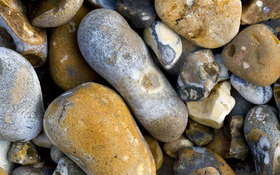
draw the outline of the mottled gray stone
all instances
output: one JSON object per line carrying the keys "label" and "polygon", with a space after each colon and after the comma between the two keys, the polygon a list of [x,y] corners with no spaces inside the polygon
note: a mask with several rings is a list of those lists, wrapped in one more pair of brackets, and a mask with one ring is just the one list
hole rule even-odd
{"label": "mottled gray stone", "polygon": [[59,159],[57,166],[53,174],[54,175],[86,175],[86,174],[83,170],[79,168],[79,166],[75,164],[72,160],[67,157],[63,157]]}
{"label": "mottled gray stone", "polygon": [[42,128],[42,120],[44,113],[41,88],[37,75],[30,63],[22,56],[16,52],[12,50],[6,48],[0,47],[0,116],[0,139],[12,141],[27,141],[32,139],[36,137],[40,132]]}

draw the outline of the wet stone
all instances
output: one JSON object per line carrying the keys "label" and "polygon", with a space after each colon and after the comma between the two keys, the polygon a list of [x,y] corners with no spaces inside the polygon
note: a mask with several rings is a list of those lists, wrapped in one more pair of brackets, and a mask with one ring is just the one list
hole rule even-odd
{"label": "wet stone", "polygon": [[211,50],[201,50],[191,54],[187,56],[184,63],[181,68],[181,71],[178,78],[177,85],[177,91],[181,99],[187,102],[194,101],[200,101],[206,98],[209,94],[213,87],[217,84],[219,76],[219,68],[217,63]]}
{"label": "wet stone", "polygon": [[226,80],[230,78],[228,70],[223,64],[222,61],[221,54],[216,54],[215,57],[215,59],[219,67],[219,78],[218,82]]}
{"label": "wet stone", "polygon": [[205,148],[199,147],[184,147],[180,152],[176,161],[174,165],[174,170],[176,175],[187,175],[191,174],[193,175],[204,170],[204,172],[211,171],[209,172],[217,173],[217,170],[220,175],[235,175],[235,174],[229,165],[217,154]]}
{"label": "wet stone", "polygon": [[190,140],[195,144],[199,146],[203,146],[207,144],[213,140],[213,133],[211,128],[207,126],[201,124],[191,119],[189,119],[187,127],[185,131],[185,133]]}
{"label": "wet stone", "polygon": [[157,171],[162,165],[163,161],[163,154],[160,146],[157,140],[151,136],[149,135],[144,135],[145,140],[147,143],[153,156],[156,166]]}
{"label": "wet stone", "polygon": [[152,25],[152,24],[156,18],[156,13],[155,13],[153,5],[150,0],[143,0],[139,1],[131,0],[118,0],[116,4],[117,8],[117,11],[123,16],[129,19],[133,26],[137,28],[146,28]]}
{"label": "wet stone", "polygon": [[251,152],[254,158],[256,174],[260,175],[273,174],[273,175],[280,174],[280,162],[278,161],[280,158],[280,133],[279,129],[280,127],[278,119],[278,114],[277,110],[272,107],[268,105],[261,105],[252,108],[248,113],[245,120],[244,127],[244,133]]}
{"label": "wet stone", "polygon": [[8,160],[11,162],[17,163],[23,165],[31,165],[39,163],[41,159],[40,156],[37,151],[35,146],[29,141],[27,142],[13,142],[11,146],[8,153]]}
{"label": "wet stone", "polygon": [[245,99],[254,104],[264,104],[268,102],[272,97],[273,96],[273,92],[271,86],[264,86],[266,87],[257,86],[241,78],[234,74],[232,74],[230,78],[231,85],[242,95]]}
{"label": "wet stone", "polygon": [[180,150],[185,147],[189,147],[194,146],[192,142],[188,140],[185,136],[180,136],[177,140],[170,142],[164,143],[163,148],[166,154],[173,158],[174,159],[178,158],[177,157],[177,155]]}
{"label": "wet stone", "polygon": [[153,50],[157,57],[161,65],[167,70],[172,69],[180,57],[182,52],[182,44],[180,36],[162,22],[157,20],[150,27],[145,29],[144,32],[144,39],[146,44],[151,47],[152,51]]}
{"label": "wet stone", "polygon": [[53,174],[54,175],[86,175],[86,174],[83,170],[79,168],[79,166],[75,164],[72,160],[67,157],[61,157],[63,158],[59,159],[57,166]]}
{"label": "wet stone", "polygon": [[14,168],[15,164],[9,161],[7,156],[8,154],[9,149],[11,144],[11,142],[3,140],[0,140],[0,168],[1,168],[7,172],[9,174],[11,174]]}
{"label": "wet stone", "polygon": [[59,159],[66,156],[62,151],[57,148],[53,146],[51,149],[50,154],[52,160],[56,163],[58,163]]}

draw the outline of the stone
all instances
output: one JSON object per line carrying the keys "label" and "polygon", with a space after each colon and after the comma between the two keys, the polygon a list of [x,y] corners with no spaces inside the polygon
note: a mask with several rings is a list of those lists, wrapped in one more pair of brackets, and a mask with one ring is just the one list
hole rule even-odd
{"label": "stone", "polygon": [[243,161],[239,161],[241,160],[237,161],[229,162],[229,164],[233,170],[234,170],[235,174],[240,175],[256,175],[255,167],[253,158],[250,156],[249,156]]}
{"label": "stone", "polygon": [[186,136],[195,144],[199,146],[203,146],[207,144],[213,140],[213,135],[212,128],[209,127],[201,124],[191,119],[189,119],[187,127],[185,131]]}
{"label": "stone", "polygon": [[9,161],[7,156],[8,154],[9,149],[11,144],[11,142],[4,140],[0,140],[0,168],[1,168],[9,174],[11,174],[15,166],[15,164]]}
{"label": "stone", "polygon": [[217,63],[219,67],[219,77],[218,82],[225,81],[223,80],[228,80],[230,77],[228,71],[228,69],[223,65],[222,61],[221,54],[215,54],[215,56],[214,56]]}
{"label": "stone", "polygon": [[277,34],[279,34],[280,32],[280,18],[276,19],[273,19],[262,22],[261,24],[267,25],[270,29],[273,29],[271,30],[275,32],[272,33]]}
{"label": "stone", "polygon": [[39,147],[50,149],[52,148],[52,147],[51,143],[47,137],[44,132],[41,132],[39,135],[32,140],[33,144],[34,144]]}
{"label": "stone", "polygon": [[239,115],[240,116],[234,116],[231,118],[230,125],[230,129],[231,143],[229,151],[229,154],[233,156],[234,158],[243,160],[247,157],[249,149],[245,140],[243,132],[244,119],[243,117]]}
{"label": "stone", "polygon": [[17,167],[13,172],[12,175],[53,175],[54,169],[55,168],[49,167],[36,168],[32,166],[19,166],[21,167]]}
{"label": "stone", "polygon": [[178,155],[178,159],[176,161],[174,165],[174,170],[176,175],[185,175],[198,173],[200,171],[205,167],[204,172],[211,171],[209,172],[214,172],[214,174],[227,175],[235,175],[235,174],[229,165],[217,154],[205,148],[199,147],[186,147],[182,149]]}
{"label": "stone", "polygon": [[83,18],[90,10],[84,4],[73,18],[67,23],[56,28],[53,28],[50,39],[49,56],[49,65],[50,71],[52,78],[57,85],[62,89],[66,91],[75,87],[83,83],[90,82],[97,82],[99,78],[97,74],[86,62],[80,52],[77,41],[77,33],[78,27],[80,23]]}
{"label": "stone", "polygon": [[156,168],[157,171],[162,165],[163,161],[163,154],[160,146],[157,140],[151,136],[149,135],[144,135],[145,140],[147,143],[153,156],[155,162]]}
{"label": "stone", "polygon": [[267,86],[272,84],[279,78],[280,74],[280,54],[274,54],[280,52],[280,42],[270,30],[269,28],[264,25],[260,24],[256,24],[246,28],[239,33],[223,50],[222,55],[222,61],[225,66],[232,72],[241,78],[255,85],[260,86]]}
{"label": "stone", "polygon": [[33,165],[39,163],[41,159],[40,156],[37,151],[35,146],[29,141],[27,142],[13,142],[9,150],[8,155],[8,159],[11,163],[12,162],[23,165]]}
{"label": "stone", "polygon": [[35,71],[31,64],[22,56],[14,51],[6,48],[0,47],[0,85],[1,83],[0,92],[0,139],[12,141],[27,141],[32,139],[36,137],[40,132],[42,128],[42,120],[44,113],[41,88],[40,83],[37,76]]}
{"label": "stone", "polygon": [[61,159],[61,158],[66,156],[63,152],[54,146],[51,148],[50,155],[52,160],[56,163],[58,163],[59,159]]}
{"label": "stone", "polygon": [[240,0],[235,0],[205,1],[198,1],[190,0],[186,1],[176,0],[155,0],[155,6],[156,12],[160,19],[176,32],[197,45],[206,48],[217,48],[222,46],[226,44],[232,40],[237,34],[239,30],[242,9]]}
{"label": "stone", "polygon": [[266,87],[257,86],[241,78],[234,74],[231,74],[230,80],[231,84],[240,94],[243,97],[251,103],[256,104],[265,104],[272,98],[273,94],[273,92],[271,86],[264,86]]}
{"label": "stone", "polygon": [[128,18],[132,25],[133,26],[137,28],[146,28],[152,25],[155,19],[156,19],[156,15],[153,4],[148,0],[134,1],[136,0],[118,0],[116,4],[117,10],[121,15],[127,18]]}
{"label": "stone", "polygon": [[156,55],[159,61],[163,68],[168,70],[173,68],[173,67],[176,63],[180,57],[182,52],[182,44],[180,36],[161,21],[156,20],[150,27],[144,29],[144,40],[147,45],[150,46]]}
{"label": "stone", "polygon": [[31,14],[31,24],[37,27],[44,27],[42,28],[51,27],[57,27],[62,25],[66,23],[72,19],[72,18],[78,11],[81,7],[84,1],[85,0],[55,0],[57,1],[50,0],[46,0],[42,1],[37,1],[36,7],[34,9]]}
{"label": "stone", "polygon": [[16,47],[14,41],[13,43],[13,39],[6,30],[5,28],[0,27],[0,47],[4,47],[14,50],[16,50]]}
{"label": "stone", "polygon": [[77,164],[86,174],[144,174],[146,175],[155,174],[156,170],[155,164],[151,153],[128,108],[122,98],[114,91],[102,85],[95,83],[85,83],[64,93],[58,97],[51,103],[46,112],[44,118],[44,131],[54,146],[58,148]]}
{"label": "stone", "polygon": [[158,170],[157,171],[157,175],[174,175],[173,169],[174,161],[175,163],[174,159],[164,153],[163,154],[163,163],[160,169]]}
{"label": "stone", "polygon": [[280,174],[280,164],[279,159],[280,153],[279,155],[280,145],[280,133],[279,129],[280,127],[278,119],[278,114],[277,110],[272,107],[268,105],[260,105],[252,108],[248,113],[245,120],[244,127],[244,134],[254,159],[255,164],[256,174],[260,174],[264,175],[269,174]]}
{"label": "stone", "polygon": [[117,0],[88,0],[88,2],[89,2],[93,5],[98,8],[114,9],[116,9],[116,6]]}
{"label": "stone", "polygon": [[183,133],[187,123],[188,117],[188,113],[185,105],[178,96],[169,82],[155,65],[144,42],[129,26],[123,17],[113,10],[107,9],[96,9],[89,13],[81,22],[78,31],[78,43],[82,54],[91,67],[114,87],[122,96],[126,101],[135,117],[146,130],[155,138],[160,141],[167,142],[175,140]]}
{"label": "stone", "polygon": [[241,24],[243,25],[247,24],[251,25],[262,21],[267,21],[265,20],[280,18],[280,14],[279,11],[280,5],[278,0],[251,0],[243,6],[242,13]]}
{"label": "stone", "polygon": [[194,146],[193,143],[184,136],[180,136],[177,140],[170,142],[164,143],[163,148],[166,154],[173,158],[174,159],[178,158],[177,157],[178,152],[183,148],[186,147],[190,147]]}
{"label": "stone", "polygon": [[41,28],[36,28],[31,25],[24,11],[21,1],[17,0],[1,0],[0,11],[0,27],[4,28],[13,39],[13,41],[16,47],[16,51],[25,57],[34,67],[38,67],[43,65],[47,60],[47,55],[48,51],[47,40],[46,30]]}
{"label": "stone", "polygon": [[278,81],[274,83],[273,90],[274,98],[278,111],[280,111],[280,84]]}
{"label": "stone", "polygon": [[75,164],[72,160],[67,157],[62,157],[59,161],[55,170],[53,174],[54,175],[86,175],[84,171],[83,170],[79,168],[79,166]]}
{"label": "stone", "polygon": [[222,127],[223,126],[223,122],[226,116],[231,110],[234,107],[235,103],[234,97],[230,96],[230,92],[231,86],[229,82],[225,81],[218,83],[212,90],[207,98],[202,101],[196,102],[191,102],[187,103],[190,118],[191,118],[196,121],[207,126],[218,129]]}
{"label": "stone", "polygon": [[217,63],[211,50],[205,50],[201,50],[190,54],[186,57],[184,64],[182,65],[180,73],[177,82],[177,92],[182,100],[186,102],[195,101],[200,101],[206,98],[209,94],[213,87],[217,84],[219,76],[219,68]]}
{"label": "stone", "polygon": [[206,168],[202,168],[197,170],[190,174],[193,175],[220,175],[219,171],[215,168],[213,167],[204,167]]}
{"label": "stone", "polygon": [[8,175],[8,174],[4,169],[0,167],[0,174],[3,175]]}

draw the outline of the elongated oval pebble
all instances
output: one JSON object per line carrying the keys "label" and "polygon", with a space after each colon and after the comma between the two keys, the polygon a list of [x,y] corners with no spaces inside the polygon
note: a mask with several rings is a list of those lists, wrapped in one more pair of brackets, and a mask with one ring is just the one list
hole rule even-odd
{"label": "elongated oval pebble", "polygon": [[112,90],[104,86],[94,83],[86,83],[68,91],[57,98],[52,102],[45,113],[44,122],[44,131],[54,146],[61,150],[81,168],[88,174],[122,174],[145,175],[154,175],[156,171],[155,164],[151,153],[128,108],[120,96]]}
{"label": "elongated oval pebble", "polygon": [[164,76],[154,64],[146,46],[142,39],[131,29],[123,17],[113,10],[107,9],[96,9],[89,13],[81,22],[78,31],[78,43],[82,54],[91,67],[117,89],[118,91],[126,101],[132,110],[133,113],[138,120],[152,136],[161,141],[168,142],[175,140],[183,133],[187,124],[188,114],[185,104],[180,99],[170,84]]}

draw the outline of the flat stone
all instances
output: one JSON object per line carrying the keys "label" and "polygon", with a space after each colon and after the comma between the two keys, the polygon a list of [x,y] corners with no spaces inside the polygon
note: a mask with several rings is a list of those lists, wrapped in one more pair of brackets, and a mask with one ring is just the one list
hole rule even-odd
{"label": "flat stone", "polygon": [[174,159],[178,158],[177,157],[178,152],[183,148],[185,147],[189,147],[194,146],[193,143],[184,136],[180,136],[177,140],[170,142],[164,143],[163,148],[166,154],[173,158]]}

